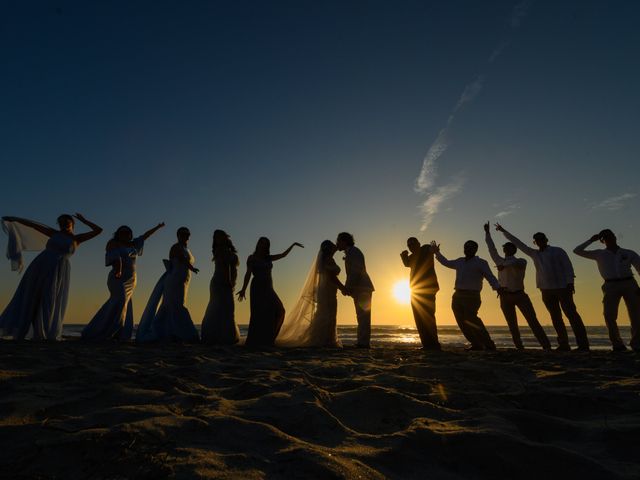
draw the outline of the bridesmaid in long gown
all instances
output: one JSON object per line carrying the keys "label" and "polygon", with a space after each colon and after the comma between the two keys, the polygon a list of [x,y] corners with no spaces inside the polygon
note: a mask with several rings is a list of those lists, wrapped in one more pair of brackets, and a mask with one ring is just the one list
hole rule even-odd
{"label": "bridesmaid in long gown", "polygon": [[[6,230],[9,223],[19,224],[10,228],[13,236],[23,225],[48,238],[45,248],[31,263],[25,272],[12,299],[0,316],[0,329],[3,335],[11,336],[15,339],[22,340],[31,333],[30,337],[35,340],[61,340],[63,323],[68,298],[70,275],[70,258],[80,244],[100,234],[102,229],[77,212],[75,218],[92,229],[82,234],[74,234],[75,221],[73,216],[65,214],[58,217],[59,230],[26,219],[15,217],[3,217]],[[15,237],[11,241],[16,242]]]}
{"label": "bridesmaid in long gown", "polygon": [[133,331],[133,317],[132,296],[135,289],[137,277],[136,272],[136,257],[142,255],[144,243],[151,235],[165,225],[161,223],[134,239],[132,229],[125,225],[119,227],[112,238],[106,245],[105,265],[112,268],[108,276],[107,284],[110,294],[109,298],[83,330],[81,335],[83,340],[92,341],[114,340],[129,341]]}
{"label": "bridesmaid in long gown", "polygon": [[270,255],[270,239],[261,236],[257,243],[254,253],[247,258],[247,269],[242,288],[238,293],[239,300],[243,300],[246,295],[246,289],[252,276],[250,292],[250,321],[245,345],[250,346],[272,346],[284,321],[285,311],[283,304],[274,290],[271,272],[274,262],[287,256],[295,245],[304,248],[300,243],[295,242],[282,253],[275,255]]}
{"label": "bridesmaid in long gown", "polygon": [[177,230],[178,242],[171,247],[169,261],[164,261],[168,271],[161,277],[153,291],[142,316],[136,335],[136,342],[173,341],[178,341],[192,343],[198,342],[199,337],[188,310],[185,305],[185,301],[192,272],[197,274],[199,270],[194,267],[194,258],[187,246],[190,236],[190,232],[186,227],[182,227]]}
{"label": "bridesmaid in long gown", "polygon": [[201,326],[201,332],[202,342],[208,344],[231,345],[235,344],[239,341],[240,335],[239,330],[234,318],[234,303],[233,290],[236,284],[238,261],[237,252],[228,234],[222,230],[215,230],[213,236],[213,243],[212,250],[215,269],[210,285],[210,299]]}

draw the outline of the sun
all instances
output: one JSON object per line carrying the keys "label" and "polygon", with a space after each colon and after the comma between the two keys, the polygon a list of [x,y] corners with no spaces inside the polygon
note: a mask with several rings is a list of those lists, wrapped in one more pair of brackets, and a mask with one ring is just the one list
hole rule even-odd
{"label": "sun", "polygon": [[411,299],[411,291],[409,283],[407,280],[401,280],[396,282],[393,286],[393,295],[397,302],[403,304],[409,304]]}

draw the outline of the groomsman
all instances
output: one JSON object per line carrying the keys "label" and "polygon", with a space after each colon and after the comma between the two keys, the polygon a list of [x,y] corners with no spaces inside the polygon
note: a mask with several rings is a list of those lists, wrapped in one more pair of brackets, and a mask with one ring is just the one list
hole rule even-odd
{"label": "groomsman", "polygon": [[487,262],[476,256],[478,245],[474,240],[468,240],[464,245],[464,256],[455,260],[448,260],[440,252],[440,246],[434,241],[431,246],[437,260],[444,266],[456,270],[455,291],[452,298],[452,309],[458,325],[466,339],[471,343],[470,350],[496,350],[496,347],[478,314],[481,303],[481,297],[480,292],[482,288],[483,279],[487,280],[493,289],[501,293],[499,282],[492,273]]}
{"label": "groomsman", "polygon": [[575,275],[571,262],[566,252],[561,248],[548,245],[548,239],[544,233],[538,232],[533,235],[534,243],[538,246],[538,250],[530,247],[506,230],[499,224],[495,224],[496,230],[500,231],[524,253],[531,257],[536,268],[536,285],[541,291],[543,301],[551,317],[552,322],[557,334],[558,345],[557,350],[562,351],[571,351],[567,331],[563,321],[562,312],[567,316],[576,339],[579,351],[589,351],[589,343],[585,327],[581,317],[578,312],[573,299],[573,294],[575,293],[574,282]]}
{"label": "groomsman", "polygon": [[499,255],[490,233],[490,225],[488,221],[484,226],[485,240],[491,257],[496,264],[498,271],[498,279],[503,291],[500,297],[500,306],[511,333],[514,344],[518,350],[524,349],[517,321],[516,307],[520,310],[538,341],[544,350],[551,350],[550,342],[545,332],[537,318],[535,310],[529,297],[524,289],[524,280],[527,263],[526,259],[514,257],[518,249],[512,242],[508,242],[503,245],[504,258]]}
{"label": "groomsman", "polygon": [[355,246],[354,237],[349,233],[343,232],[338,235],[336,243],[337,249],[346,253],[344,257],[346,277],[345,286],[343,294],[353,297],[357,318],[357,342],[356,346],[360,348],[370,348],[371,322],[371,313],[372,293],[375,289],[366,270],[364,254]]}
{"label": "groomsman", "polygon": [[411,236],[407,241],[408,251],[404,250],[400,255],[404,266],[410,268],[411,304],[417,329],[424,349],[431,350],[441,350],[441,346],[438,340],[438,336],[435,315],[435,297],[439,288],[434,265],[434,256],[431,246],[427,244],[421,245],[417,238]]}
{"label": "groomsman", "polygon": [[[604,294],[603,303],[605,320],[614,351],[625,351],[626,347],[620,335],[617,323],[618,309],[621,298],[624,299],[630,319],[632,336],[630,344],[634,351],[640,351],[640,289],[631,271],[631,265],[635,268],[636,272],[640,273],[640,257],[636,252],[619,247],[614,233],[607,228],[573,249],[574,253],[583,257],[595,260],[604,282],[602,289]],[[606,245],[606,249],[586,250],[588,245],[599,240]]]}

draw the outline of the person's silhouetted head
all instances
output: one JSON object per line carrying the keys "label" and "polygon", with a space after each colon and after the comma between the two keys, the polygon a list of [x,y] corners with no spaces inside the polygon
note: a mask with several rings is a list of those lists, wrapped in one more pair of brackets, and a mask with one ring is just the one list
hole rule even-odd
{"label": "person's silhouetted head", "polygon": [[336,245],[338,250],[343,251],[351,247],[355,244],[353,235],[347,232],[342,232],[337,235]]}
{"label": "person's silhouetted head", "polygon": [[260,237],[258,240],[255,248],[254,255],[261,257],[266,257],[270,255],[270,240],[266,237]]}
{"label": "person's silhouetted head", "polygon": [[541,249],[547,248],[548,244],[548,239],[544,233],[540,232],[536,232],[533,236],[534,243]]}
{"label": "person's silhouetted head", "polygon": [[190,232],[188,228],[186,227],[181,227],[176,231],[177,238],[179,242],[184,244],[188,243],[190,236]]}
{"label": "person's silhouetted head", "polygon": [[513,256],[517,252],[517,248],[516,245],[511,242],[506,242],[503,246],[503,252],[504,252],[506,256]]}
{"label": "person's silhouetted head", "polygon": [[131,228],[125,225],[122,225],[115,231],[113,236],[113,240],[122,243],[127,243],[132,241],[133,237],[133,233]]}
{"label": "person's silhouetted head", "polygon": [[237,251],[231,240],[230,236],[223,230],[219,229],[216,229],[213,234],[213,239],[212,248],[213,258],[215,259],[216,255],[221,252],[227,251],[235,254]]}
{"label": "person's silhouetted head", "polygon": [[603,230],[599,232],[599,238],[601,242],[605,244],[607,248],[609,248],[617,246],[617,239],[614,233],[609,229],[603,229]]}
{"label": "person's silhouetted head", "polygon": [[337,250],[336,246],[332,241],[328,240],[324,240],[321,244],[320,249],[322,259],[325,259],[330,257],[334,255]]}
{"label": "person's silhouetted head", "polygon": [[57,218],[57,222],[61,231],[63,232],[72,233],[74,229],[75,221],[71,215],[67,214],[62,214]]}
{"label": "person's silhouetted head", "polygon": [[417,238],[415,237],[409,237],[407,240],[407,246],[410,252],[415,253],[417,253],[420,249],[421,245]]}
{"label": "person's silhouetted head", "polygon": [[478,250],[478,243],[472,240],[469,240],[464,243],[464,253],[467,258],[474,257],[476,254]]}

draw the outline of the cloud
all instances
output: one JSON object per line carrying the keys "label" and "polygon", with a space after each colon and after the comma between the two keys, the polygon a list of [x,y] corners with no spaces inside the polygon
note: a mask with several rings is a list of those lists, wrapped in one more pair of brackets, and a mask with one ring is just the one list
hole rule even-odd
{"label": "cloud", "polygon": [[607,198],[591,207],[595,210],[600,210],[615,211],[625,207],[627,202],[638,195],[635,193],[625,193],[620,195]]}
{"label": "cloud", "polygon": [[495,215],[496,218],[502,218],[511,215],[517,211],[520,207],[520,205],[516,203],[512,203],[514,204],[507,205],[507,206],[497,213]]}
{"label": "cloud", "polygon": [[450,118],[448,123],[451,123],[453,114],[457,113],[464,105],[470,102],[479,94],[482,89],[484,81],[484,75],[478,75],[472,82],[466,85],[456,105]]}
{"label": "cloud", "polygon": [[439,133],[435,140],[430,147],[424,159],[422,168],[416,182],[415,190],[420,193],[426,193],[435,185],[435,181],[437,177],[437,161],[441,155],[445,152],[448,146],[447,132],[448,128],[443,128]]}
{"label": "cloud", "polygon": [[[420,207],[423,217],[422,232],[426,229],[440,209],[442,204],[457,194],[462,188],[464,181],[460,175],[447,184],[438,186],[436,181],[438,177],[438,161],[447,150],[450,145],[450,131],[457,115],[467,104],[471,102],[479,95],[483,88],[486,76],[480,72],[471,82],[466,85],[447,119],[445,126],[441,129],[425,155],[420,172],[415,182],[414,190],[425,198]],[[522,0],[513,7],[509,22],[512,30],[517,29],[528,12],[533,0]],[[496,46],[489,57],[487,64],[493,63],[510,43],[509,38]],[[497,213],[498,218],[509,215],[515,210],[516,206]]]}
{"label": "cloud", "polygon": [[465,181],[464,176],[460,175],[453,179],[450,183],[439,186],[429,193],[420,207],[423,217],[422,225],[419,231],[425,231],[430,224],[434,217],[440,210],[442,204],[456,195],[461,191]]}

